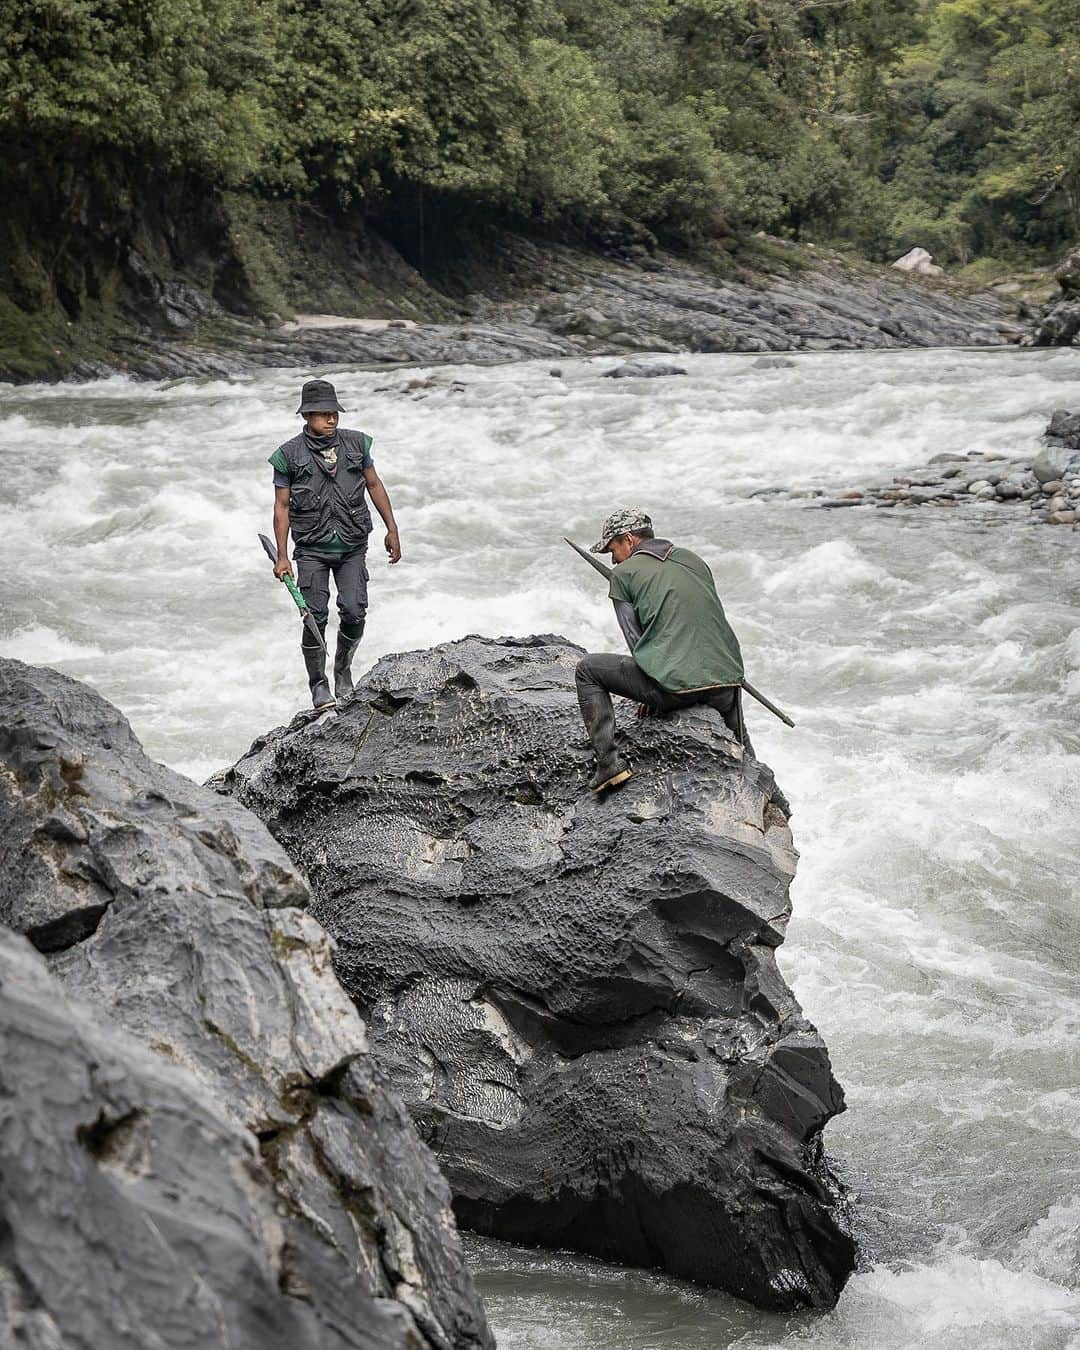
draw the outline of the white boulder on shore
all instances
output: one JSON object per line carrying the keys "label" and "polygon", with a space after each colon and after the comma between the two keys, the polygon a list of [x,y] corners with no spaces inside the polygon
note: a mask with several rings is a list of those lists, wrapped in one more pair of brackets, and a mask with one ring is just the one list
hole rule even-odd
{"label": "white boulder on shore", "polygon": [[908,272],[913,272],[923,275],[942,275],[944,269],[933,262],[933,256],[925,249],[921,247],[915,247],[892,264],[894,268]]}

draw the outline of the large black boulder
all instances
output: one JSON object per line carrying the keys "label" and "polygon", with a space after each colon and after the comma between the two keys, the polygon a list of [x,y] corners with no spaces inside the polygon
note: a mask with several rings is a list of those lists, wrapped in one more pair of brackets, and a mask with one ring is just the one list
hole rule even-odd
{"label": "large black boulder", "polygon": [[597,801],[586,789],[588,756],[572,687],[579,649],[559,638],[473,639],[383,659],[336,715],[300,719],[262,739],[214,785],[251,806],[310,877],[316,914],[336,939],[339,976],[369,1020],[372,1046],[443,1165],[461,1222],[487,1234],[667,1269],[775,1309],[833,1305],[855,1261],[842,1194],[825,1160],[821,1130],[844,1105],[823,1043],[778,972],[774,951],[783,939],[797,855],[770,769],[743,753],[715,712],[699,707],[667,720],[622,717],[635,777],[618,793]]}
{"label": "large black boulder", "polygon": [[84,1346],[102,1350],[376,1350],[479,1350],[492,1344],[464,1261],[445,1183],[404,1108],[369,1056],[364,1024],[333,973],[331,941],[306,908],[307,886],[262,824],[246,810],[148,760],[121,714],[93,691],[52,671],[0,660],[0,925],[0,1075],[0,1345]]}

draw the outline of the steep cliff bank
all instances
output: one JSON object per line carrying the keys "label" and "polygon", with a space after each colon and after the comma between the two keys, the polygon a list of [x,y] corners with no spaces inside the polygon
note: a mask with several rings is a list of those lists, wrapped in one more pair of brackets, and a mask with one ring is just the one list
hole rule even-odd
{"label": "steep cliff bank", "polygon": [[[1025,330],[1010,300],[862,264],[848,256],[761,240],[728,241],[692,259],[659,253],[651,237],[631,231],[571,243],[531,237],[444,205],[428,237],[421,218],[386,212],[382,218],[217,189],[192,175],[156,176],[119,158],[74,168],[21,163],[17,153],[0,173],[0,377],[15,381],[103,375],[118,370],[149,377],[236,372],[260,365],[315,366],[334,362],[485,361],[594,352],[767,350],[989,344],[1020,340]],[[296,313],[382,320],[376,327],[298,327],[287,323]]]}
{"label": "steep cliff bank", "polygon": [[824,1045],[777,970],[774,951],[784,938],[796,857],[781,796],[767,766],[745,756],[716,713],[705,709],[624,726],[636,775],[624,790],[602,801],[591,798],[572,675],[581,650],[559,638],[467,639],[428,651],[384,658],[334,717],[299,719],[259,741],[215,786],[253,808],[311,879],[315,911],[336,939],[338,974],[369,1020],[374,1050],[440,1159],[461,1221],[481,1232],[663,1269],[720,1287],[769,1309],[835,1304],[855,1259],[839,1188],[825,1159],[821,1131],[844,1104]]}
{"label": "steep cliff bank", "polygon": [[369,1053],[364,1025],[332,973],[330,941],[309,912],[307,887],[255,816],[148,760],[121,715],[92,690],[54,672],[3,660],[0,664],[0,1070],[0,1344],[231,1350],[481,1350],[492,1343],[463,1258],[445,1183]]}

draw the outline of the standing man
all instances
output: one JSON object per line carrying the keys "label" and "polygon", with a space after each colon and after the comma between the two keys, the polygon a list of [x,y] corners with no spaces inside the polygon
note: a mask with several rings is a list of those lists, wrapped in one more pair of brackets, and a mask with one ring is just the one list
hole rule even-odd
{"label": "standing man", "polygon": [[368,602],[366,552],[372,521],[365,497],[365,489],[386,527],[385,546],[391,565],[400,561],[401,549],[390,499],[376,471],[370,454],[371,436],[337,426],[342,407],[331,382],[314,379],[303,385],[298,413],[304,417],[304,431],[279,447],[271,457],[275,495],[273,519],[277,554],[274,575],[279,580],[294,573],[288,556],[288,534],[292,532],[298,586],[323,635],[328,621],[330,572],[334,573],[339,621],[334,669],[334,698],[326,678],[326,650],[313,644],[305,627],[301,643],[313,705],[317,710],[329,708],[352,694],[351,660],[364,632]]}
{"label": "standing man", "polygon": [[617,752],[611,694],[623,695],[656,714],[703,702],[719,711],[737,739],[749,749],[742,723],[740,689],[744,671],[738,640],[728,623],[708,565],[692,551],[655,537],[650,516],[634,508],[617,511],[604,522],[601,539],[589,551],[611,554],[615,563],[608,592],[632,657],[587,654],[576,666],[576,683],[580,708],[596,757],[596,770],[589,787],[598,794],[627,780],[633,772]]}

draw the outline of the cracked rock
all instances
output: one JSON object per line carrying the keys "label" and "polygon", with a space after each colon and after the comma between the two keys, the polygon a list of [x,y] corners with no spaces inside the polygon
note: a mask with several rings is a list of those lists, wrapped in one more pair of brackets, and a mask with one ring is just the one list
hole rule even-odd
{"label": "cracked rock", "polygon": [[400,1102],[370,1059],[364,1023],[334,974],[332,941],[309,910],[307,887],[281,848],[250,812],[148,760],[121,715],[93,691],[55,672],[0,660],[0,925],[0,1075],[0,1345],[91,1346],[119,1350],[376,1350],[480,1350],[492,1343],[464,1261],[445,1183]]}
{"label": "cracked rock", "polygon": [[336,939],[336,969],[368,1021],[372,1048],[440,1158],[462,1223],[487,1234],[650,1266],[717,1286],[769,1309],[833,1305],[855,1262],[843,1195],[825,1159],[821,1131],[844,1104],[825,1046],[778,971],[774,955],[787,926],[796,856],[782,797],[767,766],[745,755],[717,714],[703,707],[638,722],[625,702],[620,710],[624,748],[637,772],[624,789],[598,801],[586,788],[588,762],[572,679],[580,648],[556,638],[471,639],[380,660],[334,717],[297,720],[260,740],[215,786],[253,808],[311,880],[314,912]]}

